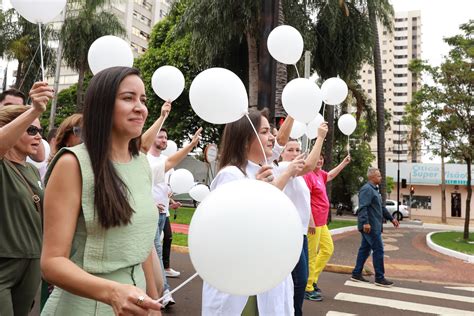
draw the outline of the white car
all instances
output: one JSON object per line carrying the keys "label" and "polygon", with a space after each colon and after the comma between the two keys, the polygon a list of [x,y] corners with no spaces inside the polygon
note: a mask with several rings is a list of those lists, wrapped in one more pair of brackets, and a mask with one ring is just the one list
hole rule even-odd
{"label": "white car", "polygon": [[[404,218],[410,217],[409,216],[408,206],[400,204],[399,209],[399,213],[397,213],[397,201],[391,200],[386,200],[386,207],[393,217],[400,221]],[[358,210],[358,206],[355,206],[354,211],[353,209],[353,214],[356,215]]]}

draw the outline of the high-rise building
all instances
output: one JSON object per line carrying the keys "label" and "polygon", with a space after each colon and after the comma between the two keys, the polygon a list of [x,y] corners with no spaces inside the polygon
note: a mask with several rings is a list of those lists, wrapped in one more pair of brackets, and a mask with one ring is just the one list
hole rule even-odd
{"label": "high-rise building", "polygon": [[[119,19],[124,27],[126,33],[124,39],[129,42],[133,52],[136,57],[144,53],[148,46],[148,42],[153,26],[163,18],[164,18],[169,11],[173,0],[121,0],[119,1],[112,1],[110,5],[112,11]],[[59,83],[59,91],[68,87],[73,84],[77,83],[78,79],[78,74],[73,70],[68,68],[63,64],[61,68]],[[51,84],[54,82],[54,77],[49,77],[48,80]],[[57,25],[58,29],[62,24],[58,22]]]}
{"label": "high-rise building", "polygon": [[[384,105],[386,110],[390,115],[390,128],[385,130],[386,162],[421,162],[420,148],[413,149],[417,154],[413,155],[409,138],[411,131],[409,126],[402,123],[402,119],[405,112],[405,105],[412,101],[412,94],[416,92],[419,87],[419,79],[407,69],[412,59],[421,59],[421,12],[417,11],[397,12],[395,16],[393,32],[391,33],[385,29],[379,24],[379,37],[382,65],[382,72],[384,95]],[[362,69],[360,83],[365,92],[372,101],[372,105],[375,109],[375,87],[374,70],[372,66],[367,64]],[[377,156],[377,142],[375,136],[370,145],[373,153]]]}

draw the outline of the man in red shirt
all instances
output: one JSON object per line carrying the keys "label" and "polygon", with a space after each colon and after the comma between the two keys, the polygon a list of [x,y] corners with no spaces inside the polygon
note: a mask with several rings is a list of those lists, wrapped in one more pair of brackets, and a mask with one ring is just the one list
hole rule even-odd
{"label": "man in red shirt", "polygon": [[333,253],[334,247],[331,235],[327,226],[327,222],[330,206],[326,190],[326,183],[334,178],[349,164],[351,160],[350,156],[346,156],[344,160],[336,167],[329,172],[327,172],[321,169],[324,163],[324,157],[322,154],[315,169],[304,176],[305,181],[310,191],[311,197],[311,209],[316,228],[314,233],[310,232],[308,235],[308,258],[309,274],[308,281],[306,286],[305,299],[315,301],[322,301],[321,291],[317,286],[317,282],[320,275]]}

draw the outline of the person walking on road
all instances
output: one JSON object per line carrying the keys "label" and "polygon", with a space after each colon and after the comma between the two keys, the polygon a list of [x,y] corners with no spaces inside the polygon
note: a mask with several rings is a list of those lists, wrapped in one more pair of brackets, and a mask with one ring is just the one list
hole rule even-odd
{"label": "person walking on road", "polygon": [[384,275],[384,248],[382,239],[383,219],[389,220],[397,229],[399,226],[399,222],[391,216],[383,204],[381,196],[378,190],[378,186],[381,182],[382,178],[379,169],[375,168],[369,168],[367,175],[368,181],[359,191],[358,229],[361,233],[361,245],[359,249],[355,267],[352,273],[351,280],[359,282],[370,282],[362,276],[362,272],[364,265],[372,250],[373,265],[375,270],[375,285],[387,287],[391,287],[394,283],[386,279]]}

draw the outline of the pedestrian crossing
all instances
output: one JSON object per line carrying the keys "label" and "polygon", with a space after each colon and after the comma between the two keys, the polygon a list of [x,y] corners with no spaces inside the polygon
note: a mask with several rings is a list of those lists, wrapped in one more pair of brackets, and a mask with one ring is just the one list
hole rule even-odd
{"label": "pedestrian crossing", "polygon": [[[380,287],[370,283],[366,283],[347,281],[344,284],[345,288],[334,297],[335,301],[348,302],[390,308],[399,313],[405,311],[441,315],[470,315],[474,316],[474,295],[472,295],[472,287],[444,287],[450,289],[471,292],[467,296],[461,295],[430,291],[401,287]],[[387,292],[414,296],[415,297],[434,298],[440,301],[440,306],[428,304],[412,302],[403,300],[381,297],[377,297],[376,293]],[[455,308],[442,306],[443,301],[450,301],[461,302],[464,309],[460,308]],[[341,316],[358,315],[333,310],[326,313],[327,316]],[[364,295],[351,293],[355,289],[364,289]],[[450,304],[455,307],[459,307],[458,306]],[[466,309],[466,302],[468,304]]]}

